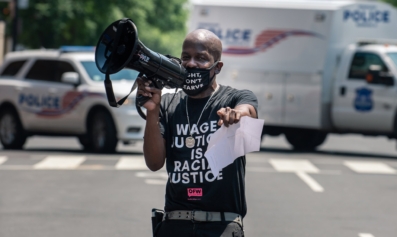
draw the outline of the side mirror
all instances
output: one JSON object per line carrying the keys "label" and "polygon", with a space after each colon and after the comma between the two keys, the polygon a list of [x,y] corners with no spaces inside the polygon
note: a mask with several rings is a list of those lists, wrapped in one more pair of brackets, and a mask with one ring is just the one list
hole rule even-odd
{"label": "side mirror", "polygon": [[382,67],[379,65],[370,65],[366,76],[366,82],[370,84],[379,84],[383,85],[392,86],[394,85],[394,77],[390,72],[386,72],[382,71]]}
{"label": "side mirror", "polygon": [[70,84],[77,85],[79,84],[79,74],[76,72],[66,72],[62,74],[61,81],[62,82]]}

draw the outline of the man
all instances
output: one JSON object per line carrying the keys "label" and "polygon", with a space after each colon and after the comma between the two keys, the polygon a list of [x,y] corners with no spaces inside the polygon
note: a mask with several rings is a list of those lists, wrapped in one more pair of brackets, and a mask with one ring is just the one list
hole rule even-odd
{"label": "man", "polygon": [[165,205],[165,215],[163,221],[158,225],[155,236],[244,236],[242,223],[242,219],[246,213],[245,188],[244,180],[245,172],[245,157],[239,157],[231,164],[223,169],[215,178],[204,155],[211,135],[222,125],[228,126],[239,122],[242,116],[257,117],[257,100],[254,94],[247,90],[237,90],[227,86],[219,85],[216,81],[216,74],[220,74],[223,64],[221,60],[222,44],[218,37],[210,31],[199,29],[188,34],[184,40],[181,57],[182,65],[188,70],[188,76],[181,91],[175,94],[168,94],[161,96],[161,90],[149,86],[149,82],[141,78],[138,79],[139,87],[138,93],[151,98],[144,105],[147,111],[147,117],[143,148],[146,164],[150,170],[156,171],[162,168],[165,162],[169,176],[166,188]]}

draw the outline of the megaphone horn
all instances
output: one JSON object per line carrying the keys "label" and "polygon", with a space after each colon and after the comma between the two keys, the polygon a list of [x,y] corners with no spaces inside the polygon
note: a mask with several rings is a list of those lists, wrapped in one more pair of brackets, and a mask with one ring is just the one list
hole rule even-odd
{"label": "megaphone horn", "polygon": [[[102,34],[96,46],[95,58],[96,64],[99,70],[106,75],[105,86],[109,104],[114,107],[119,107],[129,95],[118,102],[115,102],[113,91],[109,75],[116,73],[125,68],[133,69],[139,72],[149,78],[153,78],[154,84],[156,87],[161,89],[165,86],[169,88],[181,88],[187,74],[186,69],[181,65],[181,61],[175,57],[165,56],[159,53],[153,51],[146,47],[138,38],[138,32],[137,28],[131,19],[125,18],[114,22],[108,26]],[[146,101],[141,100],[141,105]]]}

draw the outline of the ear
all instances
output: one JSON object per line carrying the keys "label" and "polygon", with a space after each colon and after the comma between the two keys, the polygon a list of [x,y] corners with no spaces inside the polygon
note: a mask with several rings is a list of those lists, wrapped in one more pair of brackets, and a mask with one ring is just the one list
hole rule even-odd
{"label": "ear", "polygon": [[223,62],[221,61],[219,61],[215,68],[215,74],[219,74],[220,73],[223,66]]}

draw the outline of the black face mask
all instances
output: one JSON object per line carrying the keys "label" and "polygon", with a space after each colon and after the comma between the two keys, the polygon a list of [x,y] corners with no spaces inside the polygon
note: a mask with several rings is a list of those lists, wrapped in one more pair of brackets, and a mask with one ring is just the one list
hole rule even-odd
{"label": "black face mask", "polygon": [[187,72],[187,77],[184,82],[182,86],[182,90],[189,96],[193,96],[197,95],[207,89],[216,74],[214,72],[214,74],[211,79],[210,76],[210,71],[217,65],[219,61],[217,61],[210,67],[206,69],[194,68],[186,68]]}

